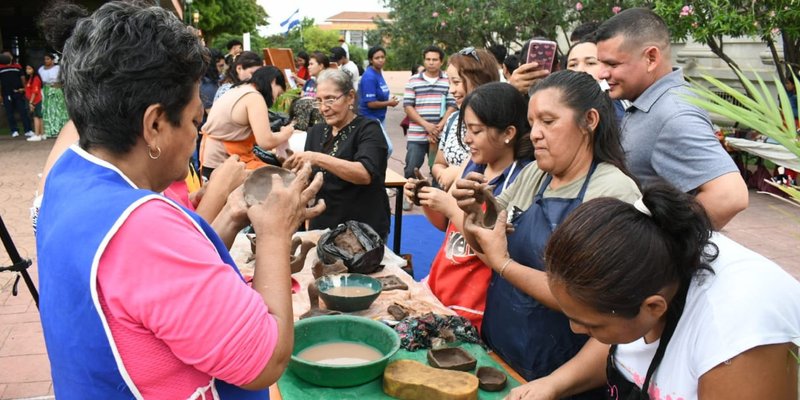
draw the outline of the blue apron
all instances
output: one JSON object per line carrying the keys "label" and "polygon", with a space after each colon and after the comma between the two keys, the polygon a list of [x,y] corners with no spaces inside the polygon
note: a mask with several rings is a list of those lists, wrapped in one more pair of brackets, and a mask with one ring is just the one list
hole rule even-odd
{"label": "blue apron", "polygon": [[[521,376],[530,381],[550,374],[574,356],[588,340],[588,336],[574,334],[565,315],[550,309],[511,284],[494,272],[488,290],[482,332],[486,343]],[[590,180],[598,164],[592,164],[577,198],[545,198],[543,194],[553,178],[547,174],[531,206],[512,220],[515,230],[508,238],[508,251],[514,261],[528,267],[544,270],[543,254],[545,246],[554,229],[577,207],[582,203]],[[598,397],[575,397],[580,398],[602,398]]]}
{"label": "blue apron", "polygon": [[[73,147],[65,151],[53,167],[49,175],[40,212],[37,234],[37,247],[40,290],[40,312],[45,342],[50,362],[55,396],[61,400],[78,399],[132,399],[142,397],[118,359],[114,344],[109,340],[108,327],[102,318],[95,289],[97,260],[117,227],[138,204],[161,195],[145,190],[137,189],[113,167],[78,148]],[[249,391],[215,379],[215,388],[221,399],[269,399],[268,390]],[[217,250],[222,260],[241,276],[223,243],[210,226],[193,212],[182,209],[191,217]],[[65,208],[64,203],[75,206]]]}

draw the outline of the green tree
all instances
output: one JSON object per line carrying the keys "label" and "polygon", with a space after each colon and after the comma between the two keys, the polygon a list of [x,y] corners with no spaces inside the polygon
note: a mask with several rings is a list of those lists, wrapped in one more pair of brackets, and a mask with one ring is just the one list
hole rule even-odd
{"label": "green tree", "polygon": [[315,26],[311,26],[302,30],[303,46],[308,52],[319,51],[325,54],[329,54],[331,48],[338,46],[338,41],[339,35],[338,31],[323,30]]}
{"label": "green tree", "polygon": [[[762,1],[740,0],[712,0],[685,2],[681,0],[660,0],[655,2],[655,11],[665,20],[671,31],[674,40],[684,40],[689,37],[708,46],[710,50],[734,70],[739,70],[739,66],[725,51],[724,37],[754,37],[763,40],[771,52],[777,74],[782,82],[787,78],[785,65],[796,69],[800,60],[800,11],[795,0],[768,0]],[[779,33],[781,38],[783,47],[783,57],[778,53],[775,41]]]}
{"label": "green tree", "polygon": [[256,32],[256,26],[267,25],[267,12],[254,0],[196,0],[192,3],[190,12],[198,11],[200,15],[198,28],[202,30],[208,43],[213,43],[216,36],[225,33],[240,34],[246,32]]}

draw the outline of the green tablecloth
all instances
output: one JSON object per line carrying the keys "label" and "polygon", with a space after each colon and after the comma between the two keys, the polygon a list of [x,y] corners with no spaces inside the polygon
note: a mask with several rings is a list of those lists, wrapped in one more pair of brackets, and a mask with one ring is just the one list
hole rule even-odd
{"label": "green tablecloth", "polygon": [[[291,372],[287,370],[279,380],[278,385],[282,398],[286,400],[305,400],[322,399],[355,400],[378,399],[393,399],[382,392],[382,377],[368,383],[358,386],[346,388],[328,388],[316,386],[306,382]],[[478,344],[462,344],[458,346],[467,351],[475,357],[477,361],[476,369],[482,366],[491,366],[503,370]],[[509,376],[508,384],[504,390],[499,392],[490,392],[479,390],[479,399],[484,400],[503,399],[512,388],[521,384]],[[427,365],[427,350],[412,352],[401,349],[389,362],[399,359],[409,359],[421,362]]]}

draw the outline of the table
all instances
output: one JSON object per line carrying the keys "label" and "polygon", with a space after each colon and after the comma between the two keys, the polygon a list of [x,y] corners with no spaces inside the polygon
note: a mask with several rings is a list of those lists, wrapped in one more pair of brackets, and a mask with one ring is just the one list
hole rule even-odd
{"label": "table", "polygon": [[403,187],[408,180],[398,173],[392,170],[387,168],[385,176],[385,188],[395,188],[396,190],[395,206],[393,244],[392,249],[395,254],[400,254],[401,233],[403,208]]}
{"label": "table", "polygon": [[[395,290],[383,292],[369,309],[349,314],[375,319],[394,319],[386,311],[387,307],[396,302],[414,311],[413,315],[417,316],[430,312],[445,315],[455,315],[453,311],[445,306],[435,297],[426,284],[416,281],[400,268],[406,265],[406,261],[386,247],[382,263],[385,267],[380,271],[370,274],[374,277],[390,275],[395,275],[408,285],[409,290]],[[295,321],[311,307],[306,289],[314,280],[311,269],[318,259],[315,251],[312,249],[306,258],[303,270],[292,276],[300,283],[301,291],[292,295],[293,312]],[[230,253],[242,273],[246,275],[253,275],[254,262],[250,259],[252,255],[249,240],[242,234],[238,234],[232,247]],[[527,382],[494,353],[490,353],[490,357],[504,368],[511,377],[522,383]],[[296,232],[302,239],[316,242],[325,231],[318,231]],[[271,399],[278,400],[282,399],[276,383],[270,387]]]}

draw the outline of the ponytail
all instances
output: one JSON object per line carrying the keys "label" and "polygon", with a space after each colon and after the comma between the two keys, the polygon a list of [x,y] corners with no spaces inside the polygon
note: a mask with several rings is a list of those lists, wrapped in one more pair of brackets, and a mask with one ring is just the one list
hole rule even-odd
{"label": "ponytail", "polygon": [[717,246],[710,242],[712,227],[704,210],[694,198],[665,183],[655,183],[644,190],[642,202],[646,208],[638,209],[633,205],[614,198],[598,198],[582,204],[558,227],[549,240],[545,253],[546,267],[550,281],[564,286],[571,296],[601,312],[632,318],[636,316],[643,301],[668,286],[677,283],[683,290],[692,277],[704,270],[714,273],[708,263],[717,258]]}

